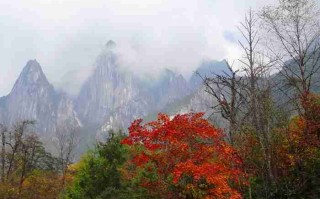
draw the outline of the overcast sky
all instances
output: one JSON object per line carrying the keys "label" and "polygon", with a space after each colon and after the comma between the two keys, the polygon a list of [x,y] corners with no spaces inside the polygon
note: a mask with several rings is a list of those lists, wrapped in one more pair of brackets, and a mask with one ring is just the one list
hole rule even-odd
{"label": "overcast sky", "polygon": [[0,5],[0,96],[8,94],[22,69],[29,59],[37,59],[48,78],[54,84],[58,84],[68,71],[81,70],[85,76],[93,65],[96,57],[102,49],[105,43],[111,39],[117,43],[122,52],[125,59],[125,67],[141,72],[157,72],[160,68],[167,67],[188,76],[203,59],[233,59],[239,56],[239,50],[237,44],[238,32],[236,27],[243,18],[246,11],[250,7],[257,9],[276,0],[127,0],[1,0]]}

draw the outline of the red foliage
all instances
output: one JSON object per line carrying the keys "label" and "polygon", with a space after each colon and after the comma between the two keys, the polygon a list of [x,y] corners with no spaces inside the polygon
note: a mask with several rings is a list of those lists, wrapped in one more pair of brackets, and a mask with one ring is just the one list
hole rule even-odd
{"label": "red foliage", "polygon": [[[243,173],[240,169],[242,164],[241,160],[231,146],[223,140],[224,136],[221,131],[213,127],[209,122],[202,118],[203,113],[190,114],[178,115],[171,119],[166,114],[159,114],[158,120],[143,125],[141,120],[135,120],[129,128],[129,136],[122,141],[123,144],[131,145],[135,147],[141,147],[145,150],[140,151],[133,160],[134,164],[139,167],[150,167],[150,163],[155,166],[158,177],[157,181],[152,183],[142,183],[148,190],[165,188],[167,190],[162,192],[165,198],[179,198],[187,196],[193,198],[241,198],[240,193],[230,184],[242,184]],[[176,188],[171,191],[167,188],[171,185]]]}
{"label": "red foliage", "polygon": [[303,119],[304,123],[304,133],[306,138],[310,140],[307,141],[313,141],[312,145],[313,144],[319,147],[320,131],[320,96],[317,95],[312,93],[308,93],[301,97],[301,104],[305,111],[300,117]]}
{"label": "red foliage", "polygon": [[[279,129],[279,136],[280,134],[284,137],[279,144],[273,147],[278,158],[276,162],[279,177],[288,175],[292,169],[297,168],[300,170],[310,162],[313,162],[315,158],[318,158],[318,152],[320,145],[320,97],[314,94],[310,93],[301,96],[301,104],[304,112],[297,116],[292,118],[287,128]],[[301,176],[303,173],[301,170],[300,172]]]}

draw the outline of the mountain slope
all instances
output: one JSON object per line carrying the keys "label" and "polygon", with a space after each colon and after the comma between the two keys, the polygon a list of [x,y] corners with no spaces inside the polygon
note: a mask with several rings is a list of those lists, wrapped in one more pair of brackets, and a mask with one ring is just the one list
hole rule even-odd
{"label": "mountain slope", "polygon": [[134,119],[141,118],[152,112],[159,110],[169,104],[181,99],[190,93],[187,81],[180,75],[178,75],[168,69],[164,70],[158,79],[148,82],[142,77],[130,73],[120,68],[116,51],[116,44],[110,40],[103,51],[96,60],[95,65],[95,70],[82,87],[79,95],[76,101],[76,109],[84,123],[95,126],[102,126],[103,132],[111,128],[122,128],[126,129]]}
{"label": "mountain slope", "polygon": [[58,126],[73,127],[77,127],[81,125],[80,121],[78,119],[74,110],[72,101],[64,94],[56,92],[53,86],[48,81],[42,70],[40,64],[35,60],[30,60],[24,68],[16,82],[11,92],[6,96],[0,99],[0,111],[2,114],[2,118],[0,115],[0,122],[10,126],[21,120],[32,120],[36,121],[36,129],[43,134],[48,134],[54,132]]}
{"label": "mountain slope", "polygon": [[107,123],[113,123],[117,121],[120,123],[115,126],[126,126],[134,118],[146,114],[148,108],[146,100],[140,94],[140,89],[137,80],[131,74],[121,71],[117,62],[117,56],[114,52],[115,44],[108,42],[105,49],[98,57],[95,64],[96,69],[82,87],[78,97],[76,100],[76,106],[79,114],[84,122],[91,125],[101,125]]}
{"label": "mountain slope", "polygon": [[225,60],[221,61],[204,61],[197,69],[192,75],[189,80],[189,85],[192,90],[195,90],[199,88],[202,84],[202,80],[199,75],[199,73],[202,77],[209,76],[209,77],[213,75],[214,74],[220,75],[224,73],[222,72],[228,72],[228,68]]}
{"label": "mountain slope", "polygon": [[[201,80],[195,73],[188,81],[181,75],[175,73],[168,69],[164,69],[158,77],[152,80],[126,71],[126,67],[119,64],[118,50],[116,44],[110,40],[95,61],[94,68],[81,88],[78,95],[73,100],[65,93],[56,90],[49,82],[43,72],[40,65],[36,60],[32,60],[27,63],[16,82],[10,94],[7,96],[0,98],[0,123],[11,125],[18,121],[27,119],[37,121],[36,127],[38,131],[44,134],[54,133],[59,126],[71,128],[83,126],[83,129],[91,129],[90,135],[97,135],[97,130],[106,131],[111,128],[121,128],[126,129],[134,119],[143,118],[151,114],[163,111],[173,113],[184,110],[189,111],[207,111],[201,102],[203,97],[200,91],[201,84]],[[218,73],[226,69],[224,62],[219,62],[212,61],[205,62],[199,67],[198,71],[203,75],[213,72]]]}

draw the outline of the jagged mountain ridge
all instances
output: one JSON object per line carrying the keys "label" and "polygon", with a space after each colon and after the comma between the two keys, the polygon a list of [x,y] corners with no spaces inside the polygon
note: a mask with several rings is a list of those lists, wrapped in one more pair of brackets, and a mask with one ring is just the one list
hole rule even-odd
{"label": "jagged mountain ridge", "polygon": [[210,77],[214,75],[214,74],[218,75],[222,75],[224,71],[225,72],[228,73],[228,68],[225,60],[219,61],[211,61],[205,60],[207,61],[203,61],[197,69],[196,72],[195,70],[189,80],[189,86],[192,90],[196,90],[200,88],[202,85],[202,80],[199,76],[203,77],[207,76]]}
{"label": "jagged mountain ridge", "polygon": [[[191,85],[196,84],[199,86],[199,81],[194,75],[188,81],[181,75],[177,74],[167,68],[160,74],[158,79],[146,82],[146,80],[136,75],[123,70],[119,67],[118,58],[116,51],[117,46],[114,42],[110,41],[106,44],[105,48],[97,58],[94,65],[95,69],[82,86],[78,96],[72,98],[66,93],[62,91],[57,91],[49,82],[43,72],[39,63],[35,60],[30,60],[24,68],[9,95],[0,98],[0,122],[9,126],[18,121],[27,119],[37,121],[36,127],[40,134],[47,135],[52,135],[59,126],[63,126],[73,128],[82,127],[91,129],[95,129],[94,132],[87,132],[91,135],[96,135],[96,129],[100,129],[100,133],[107,131],[111,128],[119,128],[126,129],[134,119],[147,117],[151,113],[155,113],[165,110],[169,106],[175,104],[179,104],[189,96],[198,96],[193,93],[198,93],[199,89]],[[219,62],[203,63],[200,68],[201,73],[208,73],[211,65],[214,69],[215,64],[222,64]],[[200,108],[192,108],[194,103],[187,106],[186,110],[200,110]]]}
{"label": "jagged mountain ridge", "polygon": [[159,79],[146,83],[143,78],[134,74],[128,72],[121,69],[118,63],[118,57],[114,50],[116,47],[115,43],[108,42],[105,49],[98,57],[95,63],[95,71],[83,85],[79,95],[76,100],[77,110],[83,122],[92,125],[102,125],[104,129],[119,127],[124,129],[128,127],[132,120],[143,117],[154,111],[160,110],[168,104],[181,99],[190,93],[188,83],[182,75],[178,75],[167,69],[162,72]]}
{"label": "jagged mountain ridge", "polygon": [[0,98],[0,122],[9,126],[14,125],[16,122],[24,120],[32,120],[36,121],[35,127],[39,133],[46,135],[56,131],[58,126],[69,128],[82,126],[73,107],[73,102],[68,98],[66,94],[55,91],[54,87],[49,82],[44,74],[40,65],[36,60],[29,60],[14,85],[13,89],[7,96]]}
{"label": "jagged mountain ridge", "polygon": [[189,94],[191,94],[192,91],[184,77],[181,74],[179,75],[168,69],[165,69],[160,76],[160,77],[151,88],[147,91],[146,95],[150,95],[153,102],[150,103],[153,104],[154,108],[149,111],[159,111],[166,107],[169,104],[179,101]]}
{"label": "jagged mountain ridge", "polygon": [[[139,116],[143,115],[146,110],[146,104],[145,99],[141,98],[140,91],[141,90],[137,84],[134,77],[128,73],[121,71],[118,66],[117,60],[117,56],[108,45],[107,45],[105,50],[98,57],[95,64],[95,69],[93,73],[84,84],[76,100],[76,108],[82,120],[86,123],[97,125],[101,125],[109,122],[117,126],[124,126],[127,120],[135,115]],[[114,121],[117,121],[123,119],[122,124],[114,124]]]}

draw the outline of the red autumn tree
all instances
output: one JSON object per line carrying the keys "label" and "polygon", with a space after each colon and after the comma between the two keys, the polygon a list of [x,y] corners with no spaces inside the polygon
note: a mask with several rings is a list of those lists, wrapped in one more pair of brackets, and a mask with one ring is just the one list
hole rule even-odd
{"label": "red autumn tree", "polygon": [[312,162],[319,158],[320,138],[320,96],[313,93],[307,93],[301,96],[301,105],[305,111],[291,120],[287,130],[287,135],[286,144],[283,146],[287,148],[286,154],[289,156],[289,165],[297,167],[301,170],[307,163]]}
{"label": "red autumn tree", "polygon": [[315,146],[320,147],[320,113],[320,96],[314,93],[305,93],[301,98],[301,102],[302,106],[305,111],[300,117],[303,119],[305,124],[304,135],[308,140],[309,142],[313,142],[309,144],[313,144]]}
{"label": "red autumn tree", "polygon": [[[171,119],[167,115],[159,114],[158,120],[143,125],[141,119],[134,121],[129,128],[129,136],[122,141],[123,144],[131,145],[135,154],[131,163],[138,169],[155,173],[156,177],[153,175],[145,175],[141,178],[140,185],[144,187],[152,194],[164,198],[242,198],[234,185],[242,185],[244,175],[241,170],[242,162],[232,147],[224,141],[224,136],[221,130],[216,129],[206,120],[202,118],[203,113],[190,114],[178,115]],[[142,172],[135,172],[141,174]]]}

